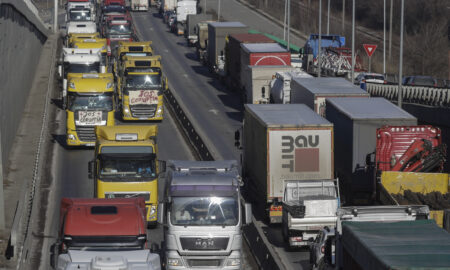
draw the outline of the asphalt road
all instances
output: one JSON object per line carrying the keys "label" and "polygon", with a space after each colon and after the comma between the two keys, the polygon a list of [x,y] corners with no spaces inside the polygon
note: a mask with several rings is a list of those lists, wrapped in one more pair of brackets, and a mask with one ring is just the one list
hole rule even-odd
{"label": "asphalt road", "polygon": [[[240,160],[240,151],[234,147],[234,131],[241,127],[243,106],[237,93],[229,91],[196,59],[195,49],[187,46],[186,40],[182,37],[178,37],[171,33],[153,8],[152,12],[144,13],[133,13],[134,22],[139,36],[144,40],[151,40],[156,53],[161,54],[165,72],[168,78],[170,87],[180,98],[179,102],[184,104],[189,110],[191,119],[199,129],[198,131],[216,159],[235,159]],[[285,269],[309,269],[309,254],[307,250],[298,250],[292,251],[287,248],[282,238],[281,228],[269,226],[258,220],[258,226],[262,227]]]}

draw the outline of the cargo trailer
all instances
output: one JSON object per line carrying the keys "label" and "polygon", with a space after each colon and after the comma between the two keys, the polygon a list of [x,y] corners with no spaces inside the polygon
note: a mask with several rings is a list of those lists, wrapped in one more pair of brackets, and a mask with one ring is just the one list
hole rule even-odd
{"label": "cargo trailer", "polygon": [[321,117],[305,105],[301,104],[263,104],[259,105],[247,104],[245,108],[242,142],[243,146],[242,172],[249,195],[259,208],[258,211],[269,217],[271,223],[280,223],[282,216],[282,201],[287,181],[292,180],[312,180],[333,179],[333,124]]}
{"label": "cargo trailer", "polygon": [[242,84],[243,102],[253,104],[262,104],[269,103],[270,99],[270,83],[273,78],[277,72],[287,71],[292,71],[294,68],[290,66],[246,66],[242,72]]}
{"label": "cargo trailer", "polygon": [[254,65],[284,65],[291,66],[291,55],[287,49],[276,43],[241,43],[241,66]]}
{"label": "cargo trailer", "polygon": [[294,78],[291,82],[291,90],[290,97],[291,103],[296,103],[305,104],[321,116],[325,117],[326,104],[325,99],[333,97],[369,97],[370,95],[365,91],[343,78],[335,78],[330,77],[326,78]]}
{"label": "cargo trailer", "polygon": [[335,150],[335,163],[336,171],[340,180],[341,190],[347,204],[355,198],[362,199],[362,201],[352,201],[358,204],[366,204],[372,199],[375,191],[375,184],[373,174],[365,169],[367,155],[375,151],[376,145],[376,137],[377,129],[383,126],[390,125],[405,125],[410,126],[417,125],[417,119],[410,114],[383,98],[347,98],[328,98],[326,101],[326,119],[334,124],[336,145]]}
{"label": "cargo trailer", "polygon": [[208,25],[208,39],[207,48],[208,60],[209,66],[217,72],[221,70],[224,71],[224,66],[225,60],[224,56],[225,52],[226,37],[231,34],[244,33],[248,33],[248,27],[240,22],[209,22]]}
{"label": "cargo trailer", "polygon": [[240,75],[241,65],[241,44],[254,43],[275,43],[275,41],[262,34],[256,34],[243,33],[239,34],[235,34],[229,35],[226,45],[225,52],[225,64],[226,74],[228,77],[229,86],[233,89],[241,87],[241,79]]}

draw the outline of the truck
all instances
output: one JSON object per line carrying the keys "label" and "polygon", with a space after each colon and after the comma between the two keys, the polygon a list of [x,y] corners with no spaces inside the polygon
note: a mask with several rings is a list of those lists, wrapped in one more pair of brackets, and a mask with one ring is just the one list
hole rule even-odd
{"label": "truck", "polygon": [[195,44],[197,57],[204,66],[208,63],[208,57],[207,53],[208,45],[208,24],[209,22],[204,21],[202,22],[197,23],[194,29],[195,34],[198,38],[197,42]]}
{"label": "truck", "polygon": [[149,0],[131,0],[131,10],[136,11],[148,11],[149,9]]}
{"label": "truck", "polygon": [[177,0],[161,0],[160,13],[163,14],[167,11],[175,10],[177,5]]}
{"label": "truck", "polygon": [[327,226],[331,227],[335,225],[337,219],[336,212],[339,206],[339,195],[338,186],[335,180],[289,180],[285,182],[285,189],[282,207],[282,230],[284,241],[292,247],[308,246],[312,244],[318,233],[321,229]]}
{"label": "truck", "polygon": [[290,102],[293,103],[301,103],[305,104],[321,116],[325,117],[326,107],[326,99],[333,97],[362,97],[366,98],[371,96],[367,92],[354,85],[350,82],[343,78],[334,78],[330,77],[326,78],[323,77],[319,78],[295,78],[291,81]]}
{"label": "truck", "polygon": [[96,23],[92,21],[71,21],[66,24],[66,28],[65,45],[69,44],[68,43],[68,37],[72,34],[90,34],[98,32]]}
{"label": "truck", "polygon": [[211,70],[217,73],[223,77],[225,76],[224,72],[225,64],[225,51],[226,37],[231,34],[244,33],[248,33],[248,27],[240,22],[208,22],[208,39],[207,46],[208,64]]}
{"label": "truck", "polygon": [[135,41],[137,38],[133,27],[131,21],[125,20],[112,20],[107,22],[103,29],[103,35],[107,40],[108,45],[110,51],[114,51],[118,42],[121,41]]}
{"label": "truck", "polygon": [[242,226],[252,222],[252,216],[251,205],[243,202],[240,190],[242,184],[237,161],[230,160],[214,161],[187,161],[173,160],[167,162],[167,170],[160,179],[163,184],[164,196],[158,210],[158,222],[164,225],[164,237],[165,247],[164,262],[167,269],[242,269]]}
{"label": "truck", "polygon": [[188,15],[193,14],[193,15],[197,14],[197,0],[183,0],[177,2],[176,11],[177,32],[175,33],[178,35],[184,35],[185,32],[187,27],[186,23]]}
{"label": "truck", "polygon": [[114,252],[135,251],[147,249],[147,241],[145,213],[145,203],[143,198],[98,199],[78,198],[63,198],[61,202],[59,220],[58,239],[51,247],[51,266],[58,266],[58,269],[65,269],[70,260],[76,258],[68,258],[69,252],[76,251],[92,252],[101,250],[110,254]]}
{"label": "truck", "polygon": [[110,51],[108,51],[107,40],[102,38],[95,38],[91,39],[75,39],[72,44],[74,48],[83,49],[100,49],[100,53],[102,58],[101,61],[105,65],[106,69],[106,72],[110,72],[110,64],[108,56],[110,53]]}
{"label": "truck", "polygon": [[150,41],[138,42],[134,42],[120,41],[114,55],[113,72],[116,79],[118,79],[119,67],[121,67],[124,57],[129,56],[153,56],[153,50],[151,46],[152,42]]}
{"label": "truck", "polygon": [[251,66],[249,65],[244,67],[241,71],[241,90],[243,103],[256,104],[265,104],[270,102],[270,85],[271,81],[277,72],[283,71],[288,72],[293,70],[294,68],[290,66],[282,65],[284,66]]}
{"label": "truck", "polygon": [[195,30],[196,25],[201,22],[211,21],[212,19],[212,14],[208,14],[203,13],[199,14],[188,14],[186,18],[186,27],[184,32],[184,36],[187,40],[189,46],[194,46],[198,41],[198,35]]}
{"label": "truck", "polygon": [[111,265],[117,269],[138,270],[142,269],[151,270],[161,270],[160,256],[156,253],[151,253],[150,250],[114,251],[94,251],[70,250],[65,254],[61,254],[58,259],[57,270],[88,269],[110,269]]}
{"label": "truck", "polygon": [[239,89],[240,91],[241,85],[241,44],[256,43],[270,43],[276,42],[262,34],[240,33],[242,34],[230,34],[226,40],[225,51],[225,66],[227,78],[227,83],[230,89]]}
{"label": "truck", "polygon": [[91,3],[87,2],[77,3],[70,2],[67,4],[67,8],[65,16],[65,22],[73,22],[94,21],[95,23],[95,7],[96,6]]}
{"label": "truck", "polygon": [[282,71],[276,72],[275,76],[270,83],[269,87],[270,91],[270,103],[281,104],[291,104],[291,91],[292,93],[291,85],[293,78],[312,78],[312,76],[300,69],[296,68],[295,70],[291,71]]}
{"label": "truck", "polygon": [[132,126],[123,125],[119,126],[96,126],[95,131],[96,139],[94,159],[88,163],[88,177],[94,180],[94,197],[99,198],[117,198],[140,197],[144,198],[146,207],[145,216],[149,227],[155,227],[157,223],[158,181],[157,177],[162,169],[157,159],[158,154],[157,139],[157,126]]}
{"label": "truck", "polygon": [[99,32],[94,32],[96,33],[84,33],[86,34],[81,33],[75,34],[75,33],[68,36],[68,38],[67,47],[72,48],[73,48],[74,43],[80,41],[87,39],[96,39],[101,38]]}
{"label": "truck", "polygon": [[[337,224],[333,227],[325,227],[319,234],[310,252],[310,260],[314,269],[327,269],[330,267],[337,269],[399,269],[391,264],[393,262],[401,262],[400,267],[412,260],[408,256],[417,256],[417,253],[411,250],[405,253],[405,248],[409,248],[418,246],[417,250],[421,252],[424,251],[427,255],[418,257],[413,263],[422,261],[429,256],[427,247],[430,243],[427,238],[433,239],[434,232],[428,235],[428,230],[421,227],[425,223],[431,231],[436,231],[436,225],[431,221],[427,220],[429,216],[429,207],[420,205],[407,205],[403,206],[359,206],[343,207],[337,210]],[[363,238],[356,240],[354,236],[357,234],[367,232],[368,226],[373,228],[380,226],[370,238],[364,237],[364,245],[359,241]],[[417,228],[412,235],[410,229],[402,230],[397,229],[408,223]],[[356,228],[360,227],[352,233],[346,229],[344,234],[344,228],[351,224]],[[351,255],[361,265],[355,264],[348,264]],[[409,244],[402,244],[396,248],[397,243],[401,243],[409,237]],[[380,258],[386,262],[384,266],[379,265]],[[380,244],[377,249],[375,246],[376,243]],[[412,269],[410,265],[404,269]],[[433,247],[431,252],[437,252]],[[388,253],[379,251],[389,250]],[[392,268],[385,268],[390,264]],[[390,259],[386,256],[390,256],[393,255]],[[443,250],[447,249],[448,245]]]}
{"label": "truck", "polygon": [[[311,74],[317,74],[318,70],[317,57],[320,49],[321,52],[324,48],[340,48],[345,46],[345,37],[338,35],[333,34],[329,35],[321,34],[321,48],[319,48],[319,34],[311,34],[305,44],[304,47],[302,68],[306,71]],[[322,56],[324,55],[322,52]]]}
{"label": "truck", "polygon": [[161,56],[125,56],[119,69],[118,80],[118,84],[119,105],[123,120],[152,120],[159,121],[163,120],[164,109],[163,108],[163,92],[168,89],[168,84],[167,79],[164,75],[161,60]]}
{"label": "truck", "polygon": [[340,180],[342,197],[346,204],[351,203],[354,205],[363,204],[365,205],[373,202],[375,193],[375,183],[373,175],[374,171],[370,170],[366,167],[366,158],[367,154],[372,153],[376,146],[376,129],[386,125],[400,125],[410,126],[417,125],[417,119],[410,114],[383,98],[365,98],[343,97],[341,98],[326,98],[326,119],[334,124],[335,132],[334,136],[335,142],[335,157],[340,157],[335,159],[335,165],[337,176]]}
{"label": "truck", "polygon": [[77,146],[94,146],[96,141],[95,130],[95,126],[102,125],[113,126],[115,123],[114,115],[115,111],[114,99],[115,87],[112,73],[107,73],[103,74],[73,74],[68,81],[68,93],[66,102],[67,106],[66,113],[67,120],[66,121],[66,143],[68,147]]}
{"label": "truck", "polygon": [[61,57],[58,62],[58,71],[59,77],[62,82],[62,88],[61,97],[63,105],[65,104],[67,93],[67,83],[69,74],[96,73],[106,73],[106,63],[102,62],[101,49],[89,49],[67,48],[63,48],[63,53]]}
{"label": "truck", "polygon": [[[282,204],[287,182],[291,180],[295,181],[304,180],[320,180],[333,179],[334,166],[333,143],[333,124],[320,116],[303,104],[246,104],[242,131],[242,175],[248,191],[249,197],[258,207],[258,212],[262,214],[272,223],[282,223]],[[239,130],[235,133],[236,145],[241,146]]]}

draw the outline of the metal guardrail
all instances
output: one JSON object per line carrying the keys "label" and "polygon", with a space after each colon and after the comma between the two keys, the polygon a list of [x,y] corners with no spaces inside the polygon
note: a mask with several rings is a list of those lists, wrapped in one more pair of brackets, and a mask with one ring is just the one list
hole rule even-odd
{"label": "metal guardrail", "polygon": [[[420,104],[437,107],[450,107],[450,89],[448,88],[423,87],[419,86],[403,86],[402,89],[403,102],[411,103],[416,104]],[[372,96],[376,96],[383,97],[389,100],[397,101],[398,97],[398,85],[387,85],[381,84],[367,83],[366,88],[367,92]]]}

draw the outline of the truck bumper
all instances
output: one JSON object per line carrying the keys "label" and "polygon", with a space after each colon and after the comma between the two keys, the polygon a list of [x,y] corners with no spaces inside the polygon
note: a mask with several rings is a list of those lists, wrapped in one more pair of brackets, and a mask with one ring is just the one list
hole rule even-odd
{"label": "truck bumper", "polygon": [[79,139],[76,132],[72,130],[68,129],[67,131],[66,144],[69,146],[86,146],[91,147],[95,146],[95,141],[89,142],[79,140]]}
{"label": "truck bumper", "polygon": [[215,256],[211,255],[207,256],[180,256],[177,251],[167,251],[165,259],[165,265],[167,270],[176,269],[202,270],[207,269],[213,269],[234,270],[243,269],[241,263],[241,255],[239,251],[234,251],[228,256]]}
{"label": "truck bumper", "polygon": [[296,247],[307,246],[311,244],[313,242],[317,235],[317,233],[311,232],[304,232],[300,235],[302,236],[290,236],[289,239],[289,245],[292,247]]}

